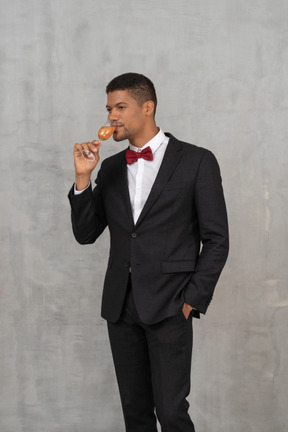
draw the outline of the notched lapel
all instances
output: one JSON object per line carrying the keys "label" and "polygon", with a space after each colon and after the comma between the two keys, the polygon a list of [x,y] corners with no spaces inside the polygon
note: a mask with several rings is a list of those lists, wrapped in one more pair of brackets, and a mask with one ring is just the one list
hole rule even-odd
{"label": "notched lapel", "polygon": [[175,170],[182,157],[182,147],[180,142],[175,138],[171,135],[169,135],[170,139],[161,165],[158,173],[149,195],[143,209],[136,223],[136,227],[138,226],[146,215],[157,199],[170,178]]}
{"label": "notched lapel", "polygon": [[115,177],[119,186],[127,212],[128,218],[133,227],[134,223],[130,199],[128,184],[127,173],[127,164],[125,156],[125,151],[123,152],[118,155],[122,157],[120,159],[117,163],[117,173],[115,173]]}

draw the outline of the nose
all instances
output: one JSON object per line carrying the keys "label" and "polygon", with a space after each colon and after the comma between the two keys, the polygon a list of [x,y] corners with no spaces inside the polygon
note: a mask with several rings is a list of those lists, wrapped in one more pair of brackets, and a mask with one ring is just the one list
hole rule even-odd
{"label": "nose", "polygon": [[116,110],[111,109],[108,114],[108,119],[111,123],[112,122],[118,121],[119,117],[117,114]]}

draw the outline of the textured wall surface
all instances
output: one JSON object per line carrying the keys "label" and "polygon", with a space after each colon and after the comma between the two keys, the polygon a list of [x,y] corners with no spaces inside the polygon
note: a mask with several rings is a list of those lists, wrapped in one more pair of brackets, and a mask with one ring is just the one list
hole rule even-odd
{"label": "textured wall surface", "polygon": [[[100,301],[109,243],[108,233],[104,234],[95,246],[79,246],[71,233],[69,204],[66,196],[74,177],[72,153],[74,142],[95,138],[98,127],[105,118],[105,84],[115,76],[126,71],[143,72],[154,81],[159,97],[157,124],[180,138],[212,150],[220,162],[229,215],[231,238],[231,253],[206,317],[194,323],[194,345],[192,375],[191,413],[198,432],[286,432],[288,427],[287,271],[288,73],[288,0],[138,0],[0,0],[1,187],[0,374],[0,432],[125,432],[105,324],[100,317]],[[102,146],[102,159],[127,145],[110,141]]]}

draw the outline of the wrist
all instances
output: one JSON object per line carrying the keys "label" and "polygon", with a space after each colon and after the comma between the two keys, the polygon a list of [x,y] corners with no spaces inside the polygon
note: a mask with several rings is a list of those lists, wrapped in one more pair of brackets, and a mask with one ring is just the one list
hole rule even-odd
{"label": "wrist", "polygon": [[80,191],[86,189],[88,186],[90,182],[90,174],[89,176],[85,175],[76,175],[75,178],[75,184],[76,190]]}

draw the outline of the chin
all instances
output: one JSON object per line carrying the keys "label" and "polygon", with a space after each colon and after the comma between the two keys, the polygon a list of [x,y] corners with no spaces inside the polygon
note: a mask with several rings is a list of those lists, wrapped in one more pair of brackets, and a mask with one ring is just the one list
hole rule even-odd
{"label": "chin", "polygon": [[127,139],[129,138],[125,135],[113,135],[113,139],[117,142],[119,142]]}
{"label": "chin", "polygon": [[119,142],[123,140],[123,138],[121,137],[113,137],[114,141]]}

